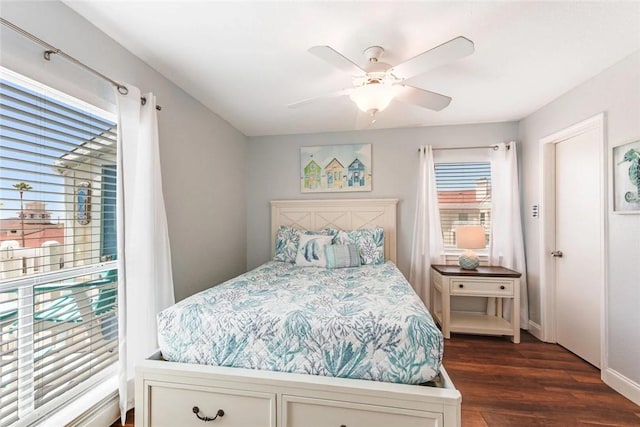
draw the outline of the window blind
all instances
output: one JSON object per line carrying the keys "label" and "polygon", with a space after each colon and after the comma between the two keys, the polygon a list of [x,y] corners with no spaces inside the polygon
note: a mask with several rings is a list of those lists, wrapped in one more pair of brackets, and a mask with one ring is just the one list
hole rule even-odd
{"label": "window blind", "polygon": [[61,93],[3,72],[0,79],[0,332],[0,425],[9,425],[17,421],[29,423],[44,416],[53,408],[77,395],[117,360],[117,274],[115,258],[116,227],[115,218],[116,147],[117,127],[107,114]]}
{"label": "window blind", "polygon": [[485,229],[488,246],[489,240],[491,213],[491,167],[490,162],[451,162],[447,163],[435,163],[435,174],[443,237],[445,246],[456,247],[455,231],[458,226],[467,225],[482,225]]}
{"label": "window blind", "polygon": [[102,209],[115,208],[115,191],[108,191],[103,194],[103,181],[111,166],[115,166],[116,125],[112,122],[17,85],[2,79],[0,83],[0,136],[2,143],[0,151],[0,231],[2,238],[3,263],[1,268],[5,278],[16,274],[52,270],[100,261],[101,252]]}

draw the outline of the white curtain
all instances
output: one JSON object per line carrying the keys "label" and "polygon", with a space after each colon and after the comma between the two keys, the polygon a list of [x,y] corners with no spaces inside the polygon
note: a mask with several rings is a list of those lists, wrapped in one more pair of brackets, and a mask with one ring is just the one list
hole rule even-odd
{"label": "white curtain", "polygon": [[410,273],[409,281],[426,306],[430,308],[430,264],[445,264],[443,241],[438,203],[432,147],[427,145],[419,148],[420,155],[416,202],[416,209],[414,223]]}
{"label": "white curtain", "polygon": [[127,85],[129,91],[126,96],[116,92],[118,100],[118,154],[117,197],[119,290],[119,385],[120,407],[123,424],[128,409],[134,406],[134,368],[137,363],[149,356],[157,349],[156,314],[175,302],[171,266],[171,259],[166,216],[162,191],[156,105],[155,97],[152,93],[145,94],[146,104],[142,106],[140,90],[131,85]]}
{"label": "white curtain", "polygon": [[[522,226],[516,144],[512,141],[508,144],[500,143],[497,150],[492,152],[491,163],[492,206],[491,231],[489,254],[489,264],[502,266],[522,273],[520,280],[520,327],[528,330],[528,302],[525,259]],[[508,318],[511,314],[511,300],[506,300],[503,309],[503,317]],[[489,299],[488,312],[495,312],[495,299]]]}

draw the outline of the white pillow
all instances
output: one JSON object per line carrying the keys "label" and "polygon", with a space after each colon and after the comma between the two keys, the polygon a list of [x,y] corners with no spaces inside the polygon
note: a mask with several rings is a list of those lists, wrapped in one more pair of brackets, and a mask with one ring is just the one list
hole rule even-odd
{"label": "white pillow", "polygon": [[333,239],[333,236],[321,235],[310,235],[300,234],[300,238],[295,263],[297,265],[302,266],[327,267],[327,261],[325,251],[325,246],[330,245]]}

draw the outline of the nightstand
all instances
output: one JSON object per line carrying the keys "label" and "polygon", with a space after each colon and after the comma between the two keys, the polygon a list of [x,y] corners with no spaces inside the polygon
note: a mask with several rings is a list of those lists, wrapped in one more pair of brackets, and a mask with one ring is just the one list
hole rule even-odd
{"label": "nightstand", "polygon": [[[475,270],[465,270],[453,265],[431,265],[431,312],[435,319],[440,324],[444,338],[450,338],[451,332],[492,335],[502,335],[511,336],[514,343],[520,343],[520,306],[519,279],[522,274],[506,268],[494,266],[480,266]],[[460,296],[497,298],[495,313],[489,314],[473,312],[451,311],[451,298]],[[505,298],[513,301],[510,319],[503,319],[503,302]]]}

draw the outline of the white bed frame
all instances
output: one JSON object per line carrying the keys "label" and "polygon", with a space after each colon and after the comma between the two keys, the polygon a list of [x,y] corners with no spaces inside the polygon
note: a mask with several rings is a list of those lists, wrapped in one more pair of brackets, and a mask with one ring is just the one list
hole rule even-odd
{"label": "white bed frame", "polygon": [[[408,426],[459,427],[461,423],[461,397],[443,368],[441,372],[443,387],[433,387],[396,384],[360,380],[167,362],[159,360],[158,353],[136,367],[136,400],[135,427],[158,426],[201,426],[205,417],[212,419],[221,409],[225,414],[209,423],[213,425],[248,427],[371,427]],[[340,199],[336,200],[283,200],[271,202],[271,239],[273,252],[276,230],[281,224],[303,229],[320,230],[327,227],[346,230],[382,226],[385,234],[385,258],[396,262],[396,217],[397,199]]]}

